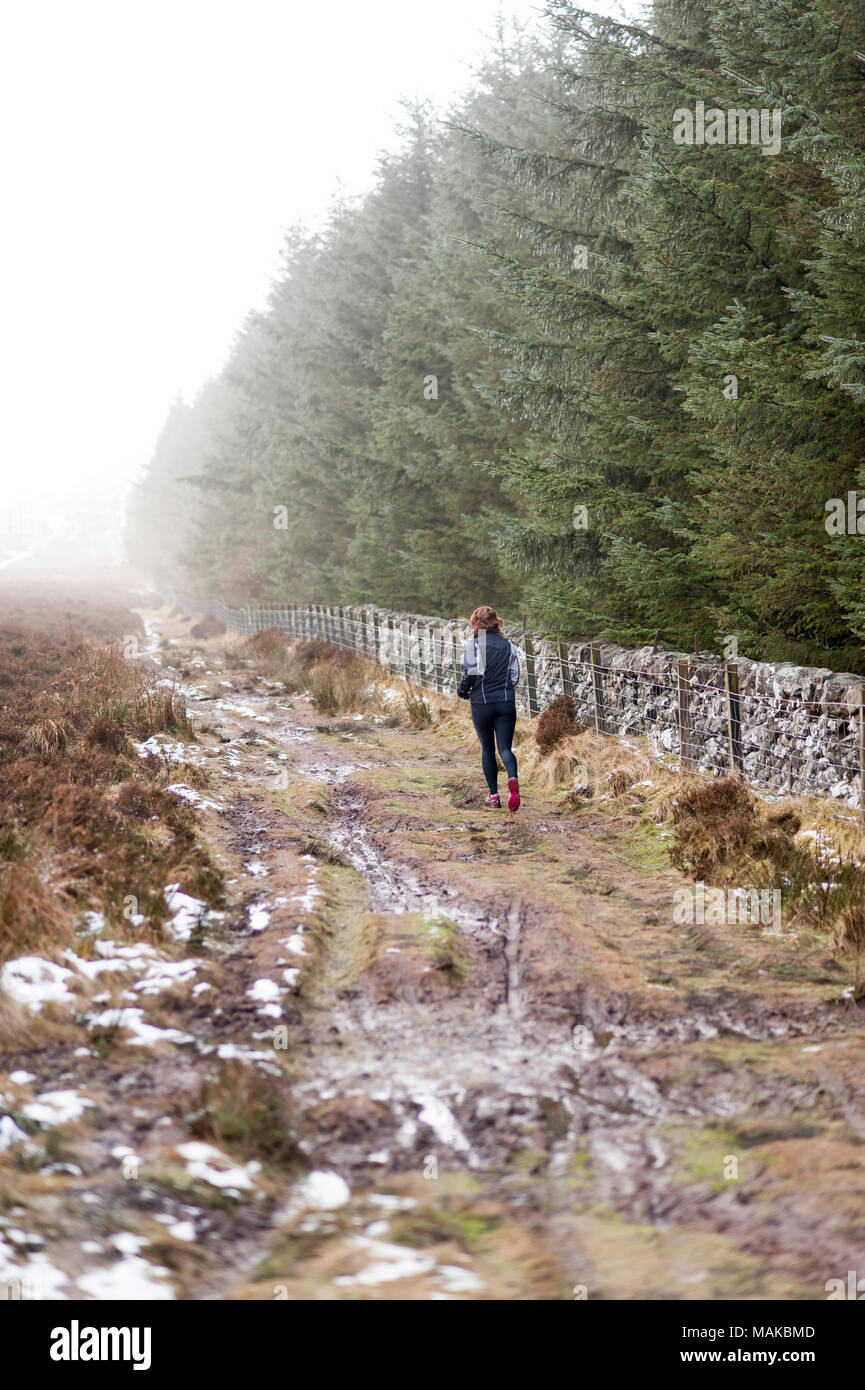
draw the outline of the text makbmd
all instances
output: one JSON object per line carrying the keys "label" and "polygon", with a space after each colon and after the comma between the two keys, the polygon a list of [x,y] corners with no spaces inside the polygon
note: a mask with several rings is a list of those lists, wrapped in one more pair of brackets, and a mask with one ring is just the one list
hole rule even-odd
{"label": "text makbmd", "polygon": [[129,1327],[106,1327],[80,1326],[78,1320],[72,1320],[70,1327],[55,1327],[51,1333],[52,1344],[50,1350],[51,1359],[58,1361],[132,1361],[134,1370],[148,1370],[151,1364],[151,1328]]}
{"label": "text makbmd", "polygon": [[[815,1328],[811,1326],[794,1327],[790,1326],[751,1326],[750,1338],[809,1338],[815,1336]],[[689,1338],[703,1338],[713,1341],[728,1335],[739,1340],[748,1335],[748,1328],[732,1325],[727,1329],[720,1327],[702,1327],[696,1328],[682,1327],[682,1336]]]}

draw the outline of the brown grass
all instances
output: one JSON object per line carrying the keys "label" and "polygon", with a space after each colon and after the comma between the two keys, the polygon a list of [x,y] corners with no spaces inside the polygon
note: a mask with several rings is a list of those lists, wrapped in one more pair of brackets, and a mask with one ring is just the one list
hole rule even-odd
{"label": "brown grass", "polygon": [[[141,602],[141,596],[114,584],[110,586],[65,580],[62,587],[50,579],[16,579],[8,572],[0,572],[0,609],[4,628],[13,626],[63,641],[73,632],[80,638],[101,642],[121,641],[125,636],[143,636],[144,629],[140,616],[131,610]],[[157,607],[161,604],[157,596],[150,595]]]}
{"label": "brown grass", "polygon": [[[844,811],[817,798],[791,798],[775,803],[761,801],[740,778],[683,777],[654,758],[643,739],[609,739],[590,731],[562,737],[544,754],[528,720],[524,722],[518,748],[521,778],[533,781],[549,791],[562,791],[562,809],[577,811],[589,802],[616,815],[644,814],[673,831],[667,850],[671,863],[688,876],[711,885],[780,890],[784,919],[791,928],[809,928],[829,937],[834,950],[862,959],[863,989],[865,985],[865,839],[860,828]],[[819,832],[819,841],[801,834],[805,828]]]}
{"label": "brown grass", "polygon": [[411,682],[406,682],[406,686],[403,696],[403,701],[410,727],[415,728],[422,728],[427,727],[434,723],[435,716],[431,702],[421,689],[414,687]]}
{"label": "brown grass", "polygon": [[303,692],[309,695],[316,709],[323,714],[330,715],[363,711],[374,702],[374,684],[381,674],[379,668],[362,659],[347,649],[335,646],[319,639],[294,643],[279,629],[270,628],[258,632],[241,644],[238,655],[252,660],[267,678],[282,683],[287,693]]}
{"label": "brown grass", "polygon": [[727,777],[687,786],[677,795],[670,809],[670,820],[675,834],[670,854],[672,863],[694,879],[717,882],[731,872],[739,874],[744,863],[767,859],[782,863],[789,855],[802,822],[792,812],[766,807],[757,801],[740,779]]}
{"label": "brown grass", "polygon": [[295,1168],[300,1166],[300,1155],[278,1083],[258,1070],[240,1063],[233,1062],[223,1064],[217,1077],[203,1082],[193,1104],[183,1117],[188,1132],[195,1138],[213,1143],[237,1153],[246,1160],[255,1159],[280,1167]]}
{"label": "brown grass", "polygon": [[122,907],[131,894],[157,936],[167,913],[162,890],[167,882],[178,882],[183,890],[213,903],[221,897],[221,877],[197,842],[195,811],[162,788],[168,775],[162,759],[138,757],[130,741],[165,731],[189,739],[195,735],[177,688],[155,684],[152,677],[123,658],[118,649],[7,625],[0,629],[0,959],[71,941],[79,913],[86,908],[102,911],[115,931],[129,928]]}
{"label": "brown grass", "polygon": [[311,697],[313,705],[322,714],[331,715],[363,711],[371,704],[376,674],[367,663],[354,657],[347,661],[325,658],[310,666],[306,672],[304,685]]}

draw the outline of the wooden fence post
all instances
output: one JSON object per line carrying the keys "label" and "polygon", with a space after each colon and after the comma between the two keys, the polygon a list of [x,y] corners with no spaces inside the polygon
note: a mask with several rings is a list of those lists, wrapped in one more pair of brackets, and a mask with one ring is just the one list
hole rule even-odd
{"label": "wooden fence post", "polygon": [[426,625],[422,621],[418,620],[415,624],[415,629],[418,646],[418,682],[422,688],[424,684],[424,634]]}
{"label": "wooden fence post", "polygon": [[600,643],[594,641],[589,647],[592,672],[593,695],[595,727],[597,733],[606,735],[606,718]]}
{"label": "wooden fence post", "polygon": [[727,661],[725,665],[725,686],[727,701],[727,718],[730,766],[731,772],[734,776],[741,776],[743,772],[743,760],[741,736],[741,719],[738,668],[735,662]]}
{"label": "wooden fence post", "polygon": [[538,708],[536,678],[535,657],[533,639],[531,635],[527,633],[524,638],[524,650],[526,658],[529,716],[531,718],[535,717],[539,712]]}
{"label": "wooden fence post", "polygon": [[409,682],[411,677],[410,645],[409,620],[404,618],[399,624],[401,656],[402,678],[405,682]]}
{"label": "wooden fence post", "polygon": [[557,648],[562,686],[563,693],[569,697],[573,697],[573,689],[570,670],[568,644],[560,639],[557,643]]}
{"label": "wooden fence post", "polygon": [[388,615],[386,622],[387,626],[387,662],[388,672],[392,677],[395,673],[395,624],[392,616]]}
{"label": "wooden fence post", "polygon": [[677,660],[678,709],[678,722],[680,745],[680,774],[692,767],[693,761],[691,720],[690,715],[690,664],[687,658]]}
{"label": "wooden fence post", "polygon": [[442,633],[440,624],[434,624],[432,631],[433,655],[435,687],[436,693],[441,695],[443,691],[443,671],[442,667],[443,645]]}

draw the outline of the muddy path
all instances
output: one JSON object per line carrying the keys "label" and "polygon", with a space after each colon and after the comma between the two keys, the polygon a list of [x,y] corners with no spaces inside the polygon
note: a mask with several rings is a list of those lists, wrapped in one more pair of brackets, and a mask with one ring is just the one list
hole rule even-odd
{"label": "muddy path", "polygon": [[[394,724],[381,715],[324,719],[303,695],[287,695],[239,659],[231,639],[191,640],[187,621],[148,613],[152,660],[185,685],[200,733],[194,745],[168,747],[173,785],[199,805],[201,831],[227,878],[227,901],[150,962],[123,972],[100,974],[67,1042],[4,1056],[0,1087],[12,1117],[66,1093],[26,1164],[7,1174],[3,1266],[62,1297],[497,1299],[628,1298],[823,1299],[825,1282],[864,1263],[863,1015],[845,998],[846,978],[823,945],[730,927],[684,928],[673,923],[674,874],[655,826],[562,806],[529,784],[519,816],[487,810],[471,742]],[[207,768],[207,789],[188,786],[190,764]],[[106,1015],[98,1046],[92,1045],[95,1007]],[[160,1031],[142,1043],[143,1024]]]}

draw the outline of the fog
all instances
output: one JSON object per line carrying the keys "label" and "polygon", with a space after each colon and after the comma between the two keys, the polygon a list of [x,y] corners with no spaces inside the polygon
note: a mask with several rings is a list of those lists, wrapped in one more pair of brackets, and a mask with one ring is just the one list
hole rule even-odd
{"label": "fog", "polygon": [[428,97],[441,106],[465,87],[497,14],[531,20],[540,8],[511,0],[438,0],[434,7],[394,0],[336,0],[324,7],[270,0],[107,3],[103,0],[40,1],[4,9],[0,50],[0,108],[3,128],[2,371],[5,387],[0,429],[4,484],[0,529],[30,539],[41,527],[63,528],[71,512],[99,496],[115,511],[130,479],[146,463],[168,406],[177,392],[189,397],[220,365],[246,312],[263,301],[287,226],[321,221],[335,192],[359,193],[368,185],[378,152],[392,146],[401,96]]}

